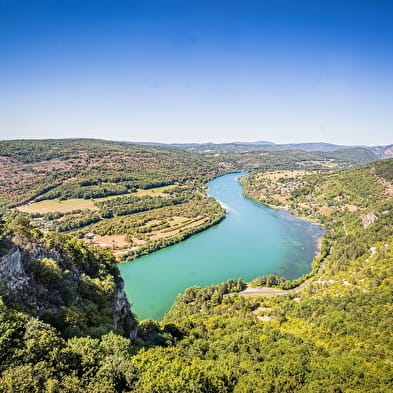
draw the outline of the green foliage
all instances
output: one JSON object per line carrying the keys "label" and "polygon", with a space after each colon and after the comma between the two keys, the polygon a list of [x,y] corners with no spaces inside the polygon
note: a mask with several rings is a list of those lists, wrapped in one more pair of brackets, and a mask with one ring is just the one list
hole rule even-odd
{"label": "green foliage", "polygon": [[[20,313],[16,313],[2,305],[0,322],[1,344],[8,337],[8,344],[1,348],[1,355],[7,355],[0,367],[0,392],[27,392],[31,393],[52,392],[119,392],[130,391],[136,378],[136,371],[131,361],[131,348],[129,339],[110,333],[103,336],[99,340],[88,337],[79,338],[75,337],[67,341],[57,335],[55,330],[48,325],[33,318],[28,318]],[[10,326],[14,326],[14,335],[10,336]]]}
{"label": "green foliage", "polygon": [[392,159],[385,159],[387,160],[382,160],[377,162],[374,166],[374,164],[369,164],[368,167],[375,171],[376,175],[386,180],[386,181],[393,182],[392,161]]}
{"label": "green foliage", "polygon": [[21,238],[29,239],[36,236],[40,232],[34,231],[33,227],[30,222],[29,216],[22,214],[17,214],[16,216],[7,222],[6,227],[6,232],[12,236],[17,236]]}
{"label": "green foliage", "polygon": [[43,258],[36,260],[32,261],[30,268],[34,274],[36,278],[46,286],[51,285],[58,285],[62,277],[62,270],[58,265],[56,261],[50,258]]}
{"label": "green foliage", "polygon": [[287,280],[283,277],[281,277],[275,274],[271,274],[267,275],[261,276],[255,278],[255,279],[250,282],[250,287],[254,288],[259,287],[275,287],[282,286]]}

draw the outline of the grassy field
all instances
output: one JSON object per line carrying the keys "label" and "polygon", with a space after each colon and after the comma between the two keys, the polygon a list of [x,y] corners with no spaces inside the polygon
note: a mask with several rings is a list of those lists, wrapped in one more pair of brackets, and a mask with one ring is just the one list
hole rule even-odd
{"label": "grassy field", "polygon": [[83,199],[76,198],[72,199],[66,200],[61,201],[57,199],[47,200],[32,203],[21,206],[17,208],[20,211],[28,213],[38,213],[59,212],[64,213],[69,212],[80,209],[88,209],[94,211],[100,210],[94,205],[94,200],[89,200]]}
{"label": "grassy field", "polygon": [[167,196],[166,191],[178,186],[173,185],[169,185],[167,186],[158,187],[147,189],[139,189],[132,195],[141,196]]}

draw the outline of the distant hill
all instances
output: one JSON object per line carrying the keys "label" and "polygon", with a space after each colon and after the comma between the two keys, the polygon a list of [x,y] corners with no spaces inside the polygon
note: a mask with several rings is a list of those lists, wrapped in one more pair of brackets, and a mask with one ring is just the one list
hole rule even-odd
{"label": "distant hill", "polygon": [[[170,146],[194,152],[210,152],[233,153],[239,153],[255,151],[275,151],[298,150],[308,152],[323,152],[327,153],[345,149],[365,149],[372,153],[375,157],[374,159],[393,157],[393,144],[384,146],[365,146],[355,145],[351,146],[339,145],[321,142],[311,143],[299,143],[277,144],[267,141],[259,141],[255,142],[241,142],[221,143],[217,144],[213,143],[168,144]],[[151,145],[163,145],[165,144],[153,143]]]}
{"label": "distant hill", "polygon": [[370,147],[369,149],[375,154],[381,158],[393,158],[393,145],[391,144],[392,145],[382,146],[378,146]]}
{"label": "distant hill", "polygon": [[310,143],[288,144],[277,144],[266,141],[260,141],[256,142],[237,142],[217,144],[212,143],[198,144],[173,144],[172,146],[192,151],[209,151],[234,152],[257,151],[273,151],[296,150],[300,150],[308,152],[329,152],[347,147],[349,146],[344,146],[325,143]]}

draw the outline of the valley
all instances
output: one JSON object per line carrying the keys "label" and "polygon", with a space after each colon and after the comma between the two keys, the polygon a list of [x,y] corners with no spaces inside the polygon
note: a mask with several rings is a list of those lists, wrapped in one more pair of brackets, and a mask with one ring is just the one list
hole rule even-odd
{"label": "valley", "polygon": [[[295,151],[200,153],[173,148],[127,144],[94,140],[49,140],[45,141],[0,141],[1,170],[0,184],[1,206],[0,239],[0,392],[87,392],[210,392],[234,393],[301,392],[386,392],[393,389],[392,289],[393,285],[393,159],[363,161],[365,156],[332,153]],[[250,171],[240,180],[247,202],[259,208],[289,217],[291,213],[322,226],[326,232],[321,240],[319,253],[305,272],[289,280],[285,270],[254,271],[246,281],[236,276],[214,285],[191,283],[175,300],[170,310],[159,320],[138,320],[134,314],[132,293],[126,300],[127,279],[121,259],[141,267],[158,253],[167,253],[197,241],[226,223],[233,214],[207,193],[206,182],[235,176],[237,171]],[[164,276],[165,265],[151,268],[142,279],[136,269],[134,279],[144,286],[157,273],[162,282],[170,283],[181,273],[178,267]],[[268,250],[255,252],[241,242],[236,245],[239,262],[247,254],[267,254]],[[273,224],[268,224],[265,239],[271,240]],[[296,221],[288,221],[288,228],[294,228]],[[203,269],[196,263],[195,273]]]}
{"label": "valley", "polygon": [[328,170],[351,167],[377,157],[369,154],[366,149],[341,149],[326,152],[310,151],[251,151],[239,153],[195,153],[168,146],[157,146],[82,139],[68,140],[12,141],[0,141],[0,206],[14,208],[31,216],[35,226],[44,231],[56,231],[72,234],[89,242],[113,250],[118,260],[129,260],[176,243],[221,221],[225,215],[224,210],[214,200],[207,198],[205,182],[225,173],[244,170],[273,170],[280,169],[303,170]]}

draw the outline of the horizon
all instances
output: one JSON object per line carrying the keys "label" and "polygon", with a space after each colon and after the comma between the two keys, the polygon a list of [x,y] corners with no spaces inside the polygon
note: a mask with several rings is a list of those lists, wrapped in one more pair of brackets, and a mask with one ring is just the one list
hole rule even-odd
{"label": "horizon", "polygon": [[260,140],[272,140],[276,143],[329,143],[341,145],[387,145],[392,143],[393,113],[393,24],[393,3],[388,1],[323,0],[316,2],[308,0],[270,2],[222,0],[211,2],[169,0],[163,3],[157,0],[104,1],[82,0],[38,0],[32,3],[25,0],[0,2],[0,54],[0,139],[9,139],[86,138],[156,143],[227,143],[241,139],[249,143]]}
{"label": "horizon", "polygon": [[214,145],[237,144],[248,144],[252,145],[261,144],[270,144],[278,146],[283,145],[322,144],[335,146],[339,148],[372,147],[384,147],[393,145],[393,143],[383,144],[369,144],[371,145],[351,143],[353,144],[341,144],[332,142],[318,141],[286,142],[280,143],[266,140],[250,141],[244,141],[238,140],[218,142],[207,141],[199,142],[180,142],[176,141],[170,142],[150,141],[120,140],[89,137],[72,137],[50,138],[31,137],[29,138],[20,137],[22,138],[6,139],[0,139],[0,142],[15,141],[25,140],[28,141],[39,141],[78,140],[98,140],[107,142],[135,144],[148,145],[163,145],[167,146],[184,145]]}

